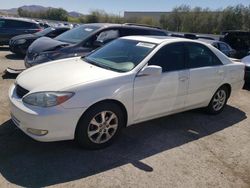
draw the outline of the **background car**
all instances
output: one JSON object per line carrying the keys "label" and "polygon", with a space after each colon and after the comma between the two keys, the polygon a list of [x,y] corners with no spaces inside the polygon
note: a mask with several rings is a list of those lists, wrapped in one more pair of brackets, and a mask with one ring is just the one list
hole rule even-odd
{"label": "background car", "polygon": [[221,33],[225,35],[219,39],[224,42],[225,42],[231,46],[232,48],[236,50],[235,58],[241,59],[246,56],[249,55],[250,47],[250,32],[248,31],[241,31],[233,30],[229,31],[225,31]]}
{"label": "background car", "polygon": [[86,24],[75,28],[62,34],[57,37],[53,39],[48,38],[44,37],[40,38],[32,43],[27,52],[25,59],[25,64],[26,68],[39,64],[47,62],[54,60],[59,59],[70,57],[80,56],[84,56],[92,51],[97,48],[115,39],[123,36],[136,35],[152,35],[165,36],[167,35],[166,31],[156,27],[134,24],[117,24],[99,23],[94,24]]}
{"label": "background car", "polygon": [[201,39],[197,39],[204,42],[210,44],[218,49],[222,52],[229,57],[234,58],[236,54],[236,50],[232,49],[227,43],[221,41],[215,40],[211,40],[200,38]]}
{"label": "background car", "polygon": [[42,30],[41,26],[37,22],[29,20],[24,19],[10,18],[0,18],[0,45],[9,45],[9,40],[13,37],[18,35],[25,34],[35,33]]}
{"label": "background car", "polygon": [[52,141],[76,139],[81,146],[92,149],[105,147],[112,143],[124,127],[152,119],[187,110],[204,107],[209,114],[217,114],[223,111],[229,97],[242,88],[244,81],[244,63],[234,63],[220,51],[210,45],[198,41],[170,37],[144,36],[130,36],[117,39],[83,58],[79,57],[63,59],[35,67],[20,74],[10,89],[9,95],[12,120],[22,131],[34,139],[40,141]]}
{"label": "background car", "polygon": [[16,36],[12,38],[11,39],[9,43],[10,51],[19,55],[26,55],[26,52],[29,46],[37,39],[45,36],[50,38],[54,38],[61,34],[70,29],[69,27],[50,27],[38,32],[37,32],[33,34],[25,34]]}

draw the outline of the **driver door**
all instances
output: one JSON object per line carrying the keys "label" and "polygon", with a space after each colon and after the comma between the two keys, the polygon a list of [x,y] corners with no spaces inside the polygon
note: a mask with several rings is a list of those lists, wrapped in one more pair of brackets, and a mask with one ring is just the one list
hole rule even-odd
{"label": "driver door", "polygon": [[135,78],[134,85],[134,118],[135,122],[146,120],[165,115],[174,111],[182,109],[185,105],[185,100],[187,95],[189,72],[186,68],[185,63],[185,54],[184,45],[181,43],[176,43],[172,44],[169,44],[163,47],[149,60],[148,65],[157,65],[162,67],[162,74],[159,76],[139,76],[139,75]]}

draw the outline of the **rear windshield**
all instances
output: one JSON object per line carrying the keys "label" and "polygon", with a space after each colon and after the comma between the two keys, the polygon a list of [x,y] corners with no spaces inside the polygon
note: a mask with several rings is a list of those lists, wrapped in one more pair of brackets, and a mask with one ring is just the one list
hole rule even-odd
{"label": "rear windshield", "polygon": [[79,27],[78,27],[74,29],[68,31],[56,37],[55,39],[60,41],[69,43],[76,44],[81,42],[87,38],[93,33],[101,27],[89,25],[84,25]]}

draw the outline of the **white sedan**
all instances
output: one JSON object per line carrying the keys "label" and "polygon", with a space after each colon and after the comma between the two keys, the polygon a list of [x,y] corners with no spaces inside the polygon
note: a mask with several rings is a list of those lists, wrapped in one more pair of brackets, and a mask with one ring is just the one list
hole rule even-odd
{"label": "white sedan", "polygon": [[25,133],[34,139],[40,141],[52,141],[76,139],[82,147],[95,149],[107,146],[118,136],[122,128],[137,123],[179,112],[197,108],[205,107],[207,111],[212,114],[220,113],[225,106],[230,95],[242,88],[244,81],[244,65],[240,63],[234,63],[220,51],[208,44],[192,40],[167,37],[155,37],[131,36],[118,39],[98,50],[83,58],[79,57],[59,60],[34,67],[22,72],[17,78],[14,85],[10,87],[9,96],[11,103],[11,116],[14,123]]}

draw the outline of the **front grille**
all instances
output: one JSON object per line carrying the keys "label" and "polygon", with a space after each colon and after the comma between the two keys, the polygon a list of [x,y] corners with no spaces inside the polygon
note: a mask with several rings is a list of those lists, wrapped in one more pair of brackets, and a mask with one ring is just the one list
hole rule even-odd
{"label": "front grille", "polygon": [[23,88],[19,85],[16,85],[16,93],[19,98],[21,98],[29,92],[29,91]]}

